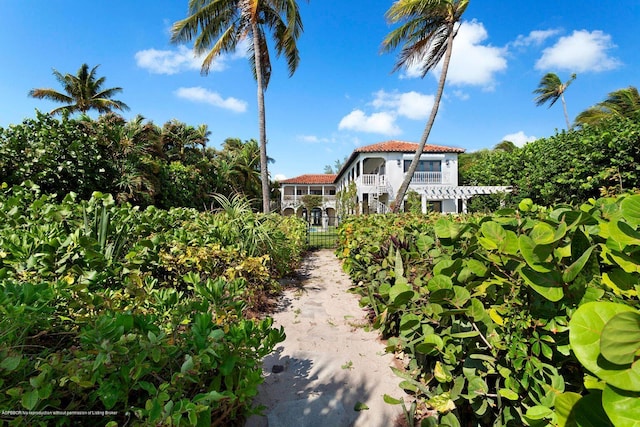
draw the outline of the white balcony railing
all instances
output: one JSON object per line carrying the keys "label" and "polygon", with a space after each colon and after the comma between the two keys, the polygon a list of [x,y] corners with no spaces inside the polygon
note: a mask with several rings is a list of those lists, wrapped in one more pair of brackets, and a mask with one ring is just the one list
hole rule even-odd
{"label": "white balcony railing", "polygon": [[412,179],[411,184],[443,184],[443,177],[442,172],[415,172]]}
{"label": "white balcony railing", "polygon": [[368,174],[363,174],[360,181],[363,186],[372,187],[385,187],[387,183],[386,179],[386,175]]}
{"label": "white balcony railing", "polygon": [[[302,202],[302,200],[305,195],[283,195],[281,200],[288,202],[295,202],[299,201]],[[328,202],[332,202],[336,201],[336,196],[334,195],[323,195],[322,199],[324,203]]]}

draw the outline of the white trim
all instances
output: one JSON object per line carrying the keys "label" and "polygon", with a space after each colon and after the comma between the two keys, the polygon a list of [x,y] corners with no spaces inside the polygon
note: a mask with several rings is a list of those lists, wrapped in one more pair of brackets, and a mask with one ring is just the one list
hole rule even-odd
{"label": "white trim", "polygon": [[456,199],[460,198],[465,199],[469,198],[475,195],[488,194],[507,193],[512,191],[512,187],[508,186],[426,186],[420,189],[428,198],[441,199]]}

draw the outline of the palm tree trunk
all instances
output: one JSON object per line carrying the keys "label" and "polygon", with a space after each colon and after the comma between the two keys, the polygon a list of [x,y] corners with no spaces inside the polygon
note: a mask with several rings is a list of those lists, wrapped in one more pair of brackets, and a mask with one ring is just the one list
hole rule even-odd
{"label": "palm tree trunk", "polygon": [[449,28],[449,34],[447,42],[447,49],[445,54],[440,78],[438,88],[430,116],[426,125],[420,141],[419,146],[413,158],[409,168],[395,198],[395,204],[392,212],[397,213],[400,209],[403,200],[418,165],[426,143],[428,139],[436,118],[443,93],[452,52],[454,36],[455,34],[453,27],[455,23],[451,23],[451,28]]}
{"label": "palm tree trunk", "polygon": [[270,186],[268,168],[268,160],[266,146],[267,142],[266,135],[266,118],[264,98],[264,91],[261,55],[261,47],[257,23],[253,21],[252,26],[253,42],[255,61],[257,88],[258,116],[259,124],[260,163],[262,189],[263,211],[267,215],[270,211]]}
{"label": "palm tree trunk", "polygon": [[561,100],[563,105],[564,114],[567,126],[567,130],[569,130],[571,129],[571,125],[569,119],[567,108],[565,100],[563,93],[561,96]]}

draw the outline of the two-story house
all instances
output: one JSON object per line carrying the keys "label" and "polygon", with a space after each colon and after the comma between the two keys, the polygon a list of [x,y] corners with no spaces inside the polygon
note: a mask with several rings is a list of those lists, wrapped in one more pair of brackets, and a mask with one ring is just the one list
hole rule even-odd
{"label": "two-story house", "polygon": [[[331,221],[337,210],[336,194],[347,191],[353,192],[352,213],[385,213],[389,211],[391,203],[395,203],[396,194],[404,179],[418,147],[417,143],[392,140],[358,148],[354,150],[337,175],[305,175],[280,182],[281,186],[282,213],[286,215],[311,216],[312,224],[325,225]],[[458,185],[458,155],[464,152],[464,149],[426,144],[407,192],[416,192],[420,198],[422,212],[434,212],[452,213],[465,212],[467,199],[478,194],[491,194],[510,191],[510,187],[479,187]],[[314,208],[308,215],[301,198],[307,194],[323,195],[322,205]]]}
{"label": "two-story house", "polygon": [[[308,219],[312,225],[319,226],[336,225],[336,195],[335,174],[306,174],[297,177],[280,181],[281,199],[281,213],[287,216],[294,215]],[[320,206],[314,207],[308,213],[304,202],[307,195],[322,197]]]}

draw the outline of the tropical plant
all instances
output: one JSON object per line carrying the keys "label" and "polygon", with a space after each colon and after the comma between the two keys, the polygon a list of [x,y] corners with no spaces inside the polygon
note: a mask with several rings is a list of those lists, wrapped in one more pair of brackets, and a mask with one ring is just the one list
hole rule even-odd
{"label": "tropical plant", "polygon": [[[637,148],[640,143],[640,123],[624,118],[612,117],[595,124],[567,132],[563,131],[548,138],[541,138],[511,152],[497,150],[480,155],[470,164],[460,168],[460,182],[464,185],[508,185],[513,187],[513,193],[506,198],[514,207],[521,198],[532,198],[536,203],[547,205],[558,203],[579,204],[606,194],[618,194],[624,191],[640,187],[640,153]],[[478,198],[491,198],[488,196],[475,196],[472,201]]]}
{"label": "tropical plant", "polygon": [[612,116],[625,117],[636,121],[640,121],[640,95],[637,88],[630,86],[630,87],[614,91],[608,94],[607,99],[595,105],[580,113],[576,118],[576,124],[582,126],[588,124],[594,124]]}
{"label": "tropical plant", "polygon": [[274,328],[272,319],[256,315],[267,294],[280,289],[274,278],[292,271],[304,248],[305,228],[301,221],[276,215],[266,216],[253,213],[243,201],[228,202],[223,212],[215,214],[187,209],[161,210],[151,206],[143,211],[126,204],[117,207],[112,196],[96,192],[90,200],[82,200],[70,193],[57,203],[52,195],[42,195],[37,185],[27,182],[20,186],[0,186],[0,407],[16,409],[2,412],[1,425],[72,425],[71,411],[100,411],[104,416],[103,425],[197,425],[218,426],[241,425],[245,417],[259,411],[252,404],[262,379],[261,360],[285,338],[283,328]]}
{"label": "tropical plant", "polygon": [[[393,369],[403,381],[399,385],[417,400],[409,411],[422,418],[421,426],[610,426],[637,426],[640,391],[637,366],[640,343],[640,314],[638,302],[640,261],[636,250],[640,242],[640,194],[594,199],[576,208],[566,205],[546,208],[524,199],[516,209],[503,209],[490,215],[458,216],[393,215],[351,217],[341,224],[338,253],[361,298],[361,304],[371,310],[374,324],[387,340],[387,351],[402,354],[405,369]],[[386,402],[401,404],[402,400],[386,396]]]}
{"label": "tropical plant", "polygon": [[195,36],[194,51],[199,55],[206,53],[202,66],[202,73],[207,74],[214,59],[223,53],[235,51],[241,41],[248,40],[251,62],[257,85],[260,155],[263,208],[264,213],[270,213],[270,183],[268,169],[266,126],[266,117],[264,101],[264,94],[268,86],[272,69],[267,43],[267,30],[271,31],[274,39],[277,55],[285,54],[290,76],[294,73],[298,65],[299,59],[297,40],[303,30],[297,0],[190,0],[189,5],[188,17],[175,23],[172,30],[172,42],[190,42]]}
{"label": "tropical plant", "polygon": [[542,78],[537,89],[533,93],[538,95],[534,100],[537,106],[540,106],[546,103],[549,103],[549,108],[555,104],[559,98],[562,102],[564,114],[568,130],[571,129],[571,126],[567,110],[564,94],[569,85],[577,78],[575,73],[571,75],[569,80],[564,83],[563,84],[557,74],[553,73],[548,73],[542,77]]}
{"label": "tropical plant", "polygon": [[81,65],[76,75],[67,74],[63,74],[53,68],[53,74],[58,81],[63,87],[64,93],[50,88],[46,88],[34,89],[29,92],[29,96],[40,99],[47,99],[56,102],[68,104],[54,109],[49,113],[53,115],[60,113],[71,114],[77,112],[86,113],[90,110],[94,109],[101,113],[105,113],[114,110],[128,110],[129,108],[124,102],[112,99],[114,95],[123,90],[119,87],[103,89],[105,77],[97,78],[96,72],[98,65],[89,70],[89,66],[86,63]]}
{"label": "tropical plant", "polygon": [[397,0],[386,13],[387,20],[392,24],[402,24],[386,36],[383,42],[383,51],[388,52],[394,50],[402,44],[402,49],[393,71],[408,67],[419,67],[422,77],[437,66],[442,61],[442,68],[437,91],[431,113],[423,133],[418,147],[403,181],[397,193],[393,211],[399,212],[406,192],[415,172],[434,123],[443,93],[450,61],[453,49],[453,42],[459,28],[459,24],[470,0]]}

